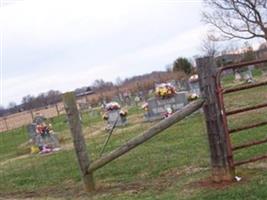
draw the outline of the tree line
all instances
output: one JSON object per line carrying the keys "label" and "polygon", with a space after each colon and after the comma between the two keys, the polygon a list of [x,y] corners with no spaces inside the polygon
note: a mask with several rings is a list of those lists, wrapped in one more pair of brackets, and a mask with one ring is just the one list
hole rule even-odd
{"label": "tree line", "polygon": [[[267,41],[267,0],[256,0],[252,1],[248,0],[204,0],[204,6],[205,8],[202,13],[202,21],[211,26],[210,32],[213,34],[209,34],[207,40],[203,42],[202,49],[206,56],[211,56],[218,57],[217,64],[219,66],[227,64],[227,60],[225,60],[223,56],[225,52],[218,56],[217,42],[220,41],[231,40],[236,38],[246,40],[257,38]],[[105,92],[110,91],[123,91],[128,89],[134,91],[150,89],[156,81],[162,81],[176,73],[180,76],[187,76],[194,72],[194,68],[191,62],[185,58],[177,58],[165,74],[161,73],[155,73],[151,75],[136,76],[131,78],[127,78],[123,80],[121,78],[117,78],[116,83],[111,82],[107,82],[101,79],[95,80],[92,86],[75,89],[77,92],[90,88],[91,90],[101,94],[102,98]],[[27,95],[22,98],[22,103],[18,105],[12,101],[7,108],[0,107],[0,116],[24,110],[32,109],[49,105],[61,101],[61,91],[51,90],[45,93],[42,93],[37,96]],[[241,61],[245,61],[255,59],[255,55],[252,48],[250,46],[247,51],[242,54]]]}

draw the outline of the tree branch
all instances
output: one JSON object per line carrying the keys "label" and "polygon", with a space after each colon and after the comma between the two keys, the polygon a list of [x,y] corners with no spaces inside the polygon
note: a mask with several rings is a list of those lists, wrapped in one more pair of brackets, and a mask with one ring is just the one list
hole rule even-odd
{"label": "tree branch", "polygon": [[265,24],[267,20],[266,9],[266,0],[206,0],[205,2],[213,11],[209,11],[202,13],[203,17],[203,21],[213,26],[220,31],[222,36],[230,39],[234,38],[247,39],[251,39],[256,37],[265,38],[267,41],[267,28]]}

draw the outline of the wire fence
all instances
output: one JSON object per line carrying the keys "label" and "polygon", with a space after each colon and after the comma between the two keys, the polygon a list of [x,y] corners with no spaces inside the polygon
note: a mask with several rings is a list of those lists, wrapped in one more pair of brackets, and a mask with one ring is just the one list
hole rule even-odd
{"label": "wire fence", "polygon": [[52,118],[60,115],[64,113],[65,113],[63,103],[57,103],[57,104],[44,107],[27,111],[20,112],[13,114],[9,115],[5,117],[0,118],[0,132],[9,131],[14,129],[19,128],[28,124],[32,122],[35,117],[35,116],[40,115],[44,116],[46,118]]}
{"label": "wire fence", "polygon": [[[0,133],[3,132],[13,130],[29,124],[33,122],[34,118],[39,115],[40,115],[46,118],[52,118],[65,114],[65,111],[63,102],[61,102],[54,104],[39,108],[20,112],[3,117],[0,117]],[[92,108],[89,99],[88,101],[88,96],[84,96],[86,97],[79,98],[77,101],[77,105],[79,110],[83,112],[83,111],[87,111],[90,110],[90,112],[94,112],[95,108]],[[119,102],[123,105],[137,105],[133,98],[128,100],[130,101],[124,102]]]}
{"label": "wire fence", "polygon": [[[44,154],[30,152],[31,143],[28,131],[25,126],[18,129],[11,130],[0,134],[0,196],[17,195],[15,194],[38,197],[68,197],[73,196],[75,191],[78,195],[83,189],[80,183],[80,174],[74,151],[71,137],[68,129],[66,116],[63,114],[55,117],[48,121],[53,123],[54,130],[59,140],[61,150],[57,152]],[[133,181],[137,181],[140,179],[153,179],[159,175],[165,177],[180,174],[200,173],[208,171],[209,165],[209,161],[208,146],[205,131],[205,126],[202,113],[198,112],[173,126],[147,143],[139,147],[95,173],[96,181],[97,185],[101,185],[105,188],[108,184],[115,183]],[[100,153],[109,133],[104,129],[108,126],[102,118],[102,113],[101,109],[95,109],[89,111],[81,112],[83,131],[91,158],[94,160],[100,157]],[[103,153],[104,155],[109,152],[120,146],[131,138],[143,132],[157,122],[144,122],[144,113],[141,107],[133,105],[127,107],[128,110],[127,125],[120,127],[116,127]],[[31,122],[30,116],[28,121]]]}
{"label": "wire fence", "polygon": [[[18,197],[64,197],[69,198],[82,193],[81,178],[66,117],[62,105],[57,105],[57,109],[53,107],[17,115],[6,120],[9,124],[16,123],[19,128],[10,125],[10,130],[0,133],[0,197]],[[182,180],[187,180],[185,176],[195,176],[199,179],[210,175],[210,163],[209,148],[203,113],[199,111],[172,126],[149,141],[94,173],[96,180],[97,187],[109,191],[112,184],[121,187],[125,184],[130,188],[141,190],[156,185],[162,189]],[[91,159],[95,160],[101,157],[101,152],[108,136],[107,122],[102,119],[103,112],[100,108],[80,110],[83,132]],[[130,139],[143,132],[158,122],[144,122],[144,111],[140,105],[133,104],[123,107],[128,110],[127,125],[115,128],[103,152],[104,155],[119,147]],[[47,123],[51,123],[59,142],[60,150],[50,153],[37,153],[32,151],[32,139],[28,129],[23,123],[31,123],[36,114],[40,113],[49,119]],[[225,96],[226,108],[230,110],[266,101],[266,85],[257,90],[251,90],[233,95]],[[229,128],[235,128],[253,121],[266,120],[266,109],[262,111],[239,116],[230,119]],[[266,135],[266,126],[257,129],[251,130],[246,133],[234,135],[232,139],[235,144],[241,143]],[[239,159],[255,154],[266,152],[266,145],[261,145],[257,150],[253,148],[249,151],[240,151],[235,156]],[[233,76],[229,79],[223,80],[225,85],[231,87],[237,84]],[[259,75],[255,77],[255,81],[264,81],[267,77]]]}

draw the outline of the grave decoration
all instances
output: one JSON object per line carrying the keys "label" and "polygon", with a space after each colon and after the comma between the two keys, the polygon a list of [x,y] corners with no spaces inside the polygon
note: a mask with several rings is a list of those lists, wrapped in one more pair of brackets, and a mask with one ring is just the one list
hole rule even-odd
{"label": "grave decoration", "polygon": [[169,83],[161,83],[163,84],[156,85],[156,89],[155,93],[158,97],[163,98],[167,98],[171,97],[176,93],[175,89],[176,88]]}
{"label": "grave decoration", "polygon": [[121,109],[121,106],[116,102],[111,102],[107,104],[106,103],[105,109],[105,113],[103,115],[103,119],[106,120],[108,125],[107,129],[115,124],[115,126],[123,126],[127,124],[127,114],[128,114],[127,110],[125,110]]}
{"label": "grave decoration", "polygon": [[31,147],[31,153],[47,153],[54,152],[60,150],[59,146],[59,141],[54,132],[52,129],[52,125],[46,123],[46,119],[45,118],[41,116],[37,116],[29,126],[28,124],[28,132],[31,139],[32,146]]}
{"label": "grave decoration", "polygon": [[190,91],[188,96],[188,100],[191,101],[198,99],[200,96],[200,91],[199,82],[198,75],[196,74],[191,76],[190,77],[188,81],[189,83]]}
{"label": "grave decoration", "polygon": [[171,115],[176,111],[182,108],[188,103],[187,96],[187,92],[176,92],[175,87],[169,83],[161,83],[163,84],[156,85],[155,91],[155,95],[146,101],[142,106],[143,110],[145,111],[144,116],[145,121],[152,121],[162,119],[167,117]]}

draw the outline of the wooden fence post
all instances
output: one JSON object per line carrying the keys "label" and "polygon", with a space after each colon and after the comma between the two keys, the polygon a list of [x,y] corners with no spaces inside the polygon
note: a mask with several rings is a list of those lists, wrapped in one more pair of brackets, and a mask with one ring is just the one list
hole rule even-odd
{"label": "wooden fence post", "polygon": [[77,108],[75,94],[72,92],[68,92],[63,95],[63,99],[64,105],[68,119],[70,129],[73,140],[75,150],[83,180],[86,191],[91,192],[93,191],[95,187],[94,185],[93,174],[92,172],[88,173],[88,168],[90,164],[89,156],[87,152],[85,140],[82,131],[78,109]]}
{"label": "wooden fence post", "polygon": [[59,109],[57,104],[56,102],[55,106],[57,114],[58,117],[60,114]]}
{"label": "wooden fence post", "polygon": [[219,100],[217,95],[216,80],[216,67],[215,63],[214,58],[210,57],[204,57],[196,60],[202,96],[205,101],[203,108],[205,116],[209,143],[211,160],[213,181],[218,182],[225,180],[232,180],[234,176],[234,171],[230,167],[228,161],[229,154],[227,150],[226,131],[223,125],[223,119],[221,111],[219,104]]}
{"label": "wooden fence post", "polygon": [[34,115],[33,110],[30,110],[30,114],[33,122],[34,119]]}
{"label": "wooden fence post", "polygon": [[6,130],[7,132],[9,129],[9,127],[7,122],[7,118],[5,118],[7,117],[3,118]]}

